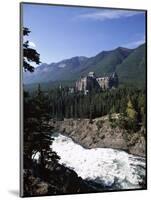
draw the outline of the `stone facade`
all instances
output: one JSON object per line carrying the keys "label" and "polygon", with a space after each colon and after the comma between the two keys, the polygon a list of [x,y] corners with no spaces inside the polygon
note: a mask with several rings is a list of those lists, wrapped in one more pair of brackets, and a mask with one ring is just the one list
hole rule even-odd
{"label": "stone facade", "polygon": [[100,77],[96,77],[94,72],[89,72],[88,76],[82,77],[76,82],[76,89],[77,91],[81,91],[82,93],[82,90],[85,94],[93,90],[93,89],[100,90],[105,90],[113,88],[117,88],[118,86],[118,76],[115,72],[109,76]]}

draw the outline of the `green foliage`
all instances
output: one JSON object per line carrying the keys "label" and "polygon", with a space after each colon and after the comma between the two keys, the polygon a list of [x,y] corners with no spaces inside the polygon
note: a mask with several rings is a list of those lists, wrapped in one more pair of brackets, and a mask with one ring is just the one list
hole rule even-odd
{"label": "green foliage", "polygon": [[[78,93],[71,93],[68,87],[63,87],[60,89],[58,88],[49,90],[49,92],[45,92],[43,98],[39,101],[42,103],[41,107],[46,111],[47,117],[58,120],[62,120],[65,118],[89,118],[91,123],[94,120],[92,119],[106,115],[109,115],[109,119],[111,126],[115,128],[118,124],[122,127],[128,129],[135,129],[135,130],[143,125],[145,126],[145,96],[145,90],[134,88],[130,88],[124,87],[116,89],[99,92],[99,93],[94,91],[86,95],[82,93],[76,92]],[[119,119],[120,123],[117,123],[114,118],[111,117],[113,113],[125,113],[124,116],[120,115]],[[36,97],[37,93],[33,93],[32,96],[34,97],[36,105],[39,98]],[[28,113],[30,110],[28,108]]]}
{"label": "green foliage", "polygon": [[126,130],[131,133],[131,132],[135,132],[139,130],[140,128],[139,123],[141,123],[135,120],[130,119],[132,118],[126,117],[128,116],[124,114],[120,114],[118,119],[116,120],[116,124],[121,128]]}
{"label": "green foliage", "polygon": [[[57,89],[60,85],[61,83],[62,87],[66,88],[64,87],[74,87],[75,85],[75,80],[73,81],[51,81],[46,83],[42,82],[44,83],[40,83],[41,86],[41,88],[43,91],[47,91],[55,89]],[[36,84],[28,84],[26,85],[25,83],[24,88],[25,90],[31,93],[31,92],[35,92],[33,91],[37,90],[37,88],[39,84],[39,83],[34,83]]]}
{"label": "green foliage", "polygon": [[137,117],[137,113],[134,108],[130,99],[127,104],[127,110],[126,108],[127,115],[130,119],[135,121]]}

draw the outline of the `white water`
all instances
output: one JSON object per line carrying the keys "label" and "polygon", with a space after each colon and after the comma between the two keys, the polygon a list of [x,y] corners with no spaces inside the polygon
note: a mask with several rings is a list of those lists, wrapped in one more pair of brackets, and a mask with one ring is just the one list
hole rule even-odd
{"label": "white water", "polygon": [[141,157],[137,157],[127,153],[123,151],[112,149],[106,148],[102,148],[86,149],[81,146],[77,144],[71,139],[69,137],[59,134],[53,135],[54,139],[53,143],[51,147],[61,158],[59,163],[64,165],[72,169],[80,176],[84,179],[90,180],[98,184],[102,184],[106,187],[124,189],[141,188],[140,184],[145,176],[145,159]]}

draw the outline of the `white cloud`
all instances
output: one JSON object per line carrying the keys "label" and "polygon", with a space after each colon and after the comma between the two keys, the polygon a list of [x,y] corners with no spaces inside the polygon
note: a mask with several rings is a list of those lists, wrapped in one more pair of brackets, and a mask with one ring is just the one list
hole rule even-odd
{"label": "white cloud", "polygon": [[142,39],[130,42],[122,46],[124,46],[128,48],[134,48],[144,43],[145,43],[145,37],[142,38]]}
{"label": "white cloud", "polygon": [[29,45],[30,47],[34,47],[35,49],[36,46],[34,42],[29,41]]}
{"label": "white cloud", "polygon": [[87,19],[98,20],[102,21],[114,19],[124,18],[131,17],[135,15],[137,15],[143,12],[138,11],[134,11],[120,10],[119,10],[102,10],[104,11],[99,11],[91,13],[83,14],[82,14],[76,17],[82,19]]}

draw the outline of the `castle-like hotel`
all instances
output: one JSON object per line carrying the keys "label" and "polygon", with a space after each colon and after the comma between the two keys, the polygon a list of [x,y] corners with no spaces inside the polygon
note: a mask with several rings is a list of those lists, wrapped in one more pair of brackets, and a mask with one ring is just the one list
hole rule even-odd
{"label": "castle-like hotel", "polygon": [[115,71],[114,73],[113,73],[109,76],[100,77],[96,77],[96,76],[94,72],[89,72],[88,76],[82,77],[77,81],[76,82],[76,91],[80,91],[85,93],[86,94],[91,91],[95,89],[98,90],[105,90],[113,88],[117,88],[118,86],[118,76]]}

